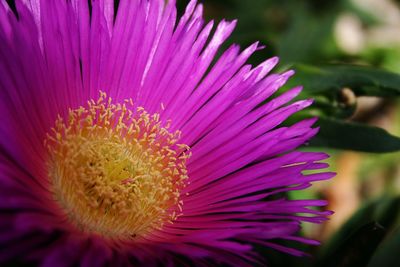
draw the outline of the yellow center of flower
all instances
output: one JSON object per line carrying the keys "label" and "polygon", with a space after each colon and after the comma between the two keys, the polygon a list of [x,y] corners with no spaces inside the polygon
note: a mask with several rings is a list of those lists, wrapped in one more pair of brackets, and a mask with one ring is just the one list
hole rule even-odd
{"label": "yellow center of flower", "polygon": [[179,131],[172,133],[168,130],[168,125],[163,125],[158,114],[149,115],[143,108],[135,108],[131,99],[121,104],[115,104],[101,92],[98,101],[90,100],[86,107],[70,110],[67,122],[59,116],[54,127],[45,142],[49,152],[49,176],[55,198],[71,222],[84,232],[96,233],[113,238],[141,238],[155,229],[160,229],[165,223],[174,221],[182,210],[182,202],[180,198],[180,191],[186,185],[187,173],[185,163],[190,154],[186,145],[177,144],[180,135]]}

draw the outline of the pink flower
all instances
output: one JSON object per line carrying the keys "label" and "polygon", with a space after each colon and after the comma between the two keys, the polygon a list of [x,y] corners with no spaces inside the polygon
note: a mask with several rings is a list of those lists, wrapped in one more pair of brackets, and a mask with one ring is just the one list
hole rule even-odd
{"label": "pink flower", "polygon": [[271,58],[254,68],[244,62],[260,47],[257,42],[241,52],[237,45],[232,45],[213,63],[218,50],[234,29],[236,22],[221,21],[211,36],[214,22],[204,23],[202,16],[202,5],[191,0],[183,17],[176,22],[175,2],[161,0],[121,1],[117,10],[111,0],[88,1],[16,0],[16,15],[3,0],[0,5],[0,109],[2,116],[0,127],[0,262],[32,262],[44,266],[115,266],[192,265],[205,266],[223,263],[234,266],[250,266],[260,259],[254,249],[255,243],[295,255],[303,255],[300,251],[278,245],[277,240],[292,240],[310,244],[318,242],[297,236],[301,221],[320,223],[331,213],[309,208],[327,205],[323,200],[289,200],[277,197],[280,193],[308,188],[313,181],[328,179],[333,173],[317,172],[306,175],[303,171],[327,168],[327,164],[318,162],[328,157],[323,153],[295,151],[319,130],[311,127],[317,119],[307,119],[288,127],[279,126],[287,117],[311,104],[310,99],[289,103],[302,89],[297,87],[260,105],[280,88],[293,73],[268,74],[277,63],[277,58]]}

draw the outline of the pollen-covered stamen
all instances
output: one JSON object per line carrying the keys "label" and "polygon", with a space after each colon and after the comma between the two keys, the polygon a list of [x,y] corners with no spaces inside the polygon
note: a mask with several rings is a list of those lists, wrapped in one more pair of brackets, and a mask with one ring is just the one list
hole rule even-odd
{"label": "pollen-covered stamen", "polygon": [[141,107],[135,109],[131,99],[121,104],[112,104],[111,98],[107,98],[103,92],[98,99],[89,101],[87,107],[70,110],[67,122],[60,117],[45,142],[49,152],[49,176],[53,187],[54,195],[73,224],[83,231],[98,233],[105,236],[121,238],[141,237],[155,229],[159,229],[165,223],[174,221],[182,209],[182,202],[180,198],[180,191],[185,185],[187,177],[186,161],[190,154],[186,145],[177,144],[180,134],[179,130],[171,134],[168,129],[168,125],[163,126],[157,114],[150,115]]}

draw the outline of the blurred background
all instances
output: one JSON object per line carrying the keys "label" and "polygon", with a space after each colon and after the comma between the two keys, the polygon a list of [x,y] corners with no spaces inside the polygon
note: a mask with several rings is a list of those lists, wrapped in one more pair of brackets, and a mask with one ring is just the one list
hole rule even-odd
{"label": "blurred background", "polygon": [[[303,235],[323,241],[321,247],[303,247],[312,257],[300,259],[260,248],[267,257],[270,266],[399,266],[400,256],[400,90],[400,1],[390,0],[246,0],[209,0],[204,2],[206,18],[212,19],[238,19],[238,26],[227,44],[238,43],[244,48],[258,40],[267,47],[251,57],[251,64],[257,64],[268,58],[276,55],[280,56],[280,65],[274,70],[280,72],[290,69],[296,70],[296,74],[282,91],[297,85],[305,85],[301,98],[310,97],[315,99],[315,106],[297,115],[291,121],[317,115],[321,129],[317,137],[302,149],[324,151],[333,155],[329,161],[332,170],[338,173],[332,181],[316,183],[311,189],[291,194],[289,198],[324,198],[330,201],[329,209],[336,211],[329,221],[322,225],[304,225]],[[182,13],[188,0],[177,0]]]}

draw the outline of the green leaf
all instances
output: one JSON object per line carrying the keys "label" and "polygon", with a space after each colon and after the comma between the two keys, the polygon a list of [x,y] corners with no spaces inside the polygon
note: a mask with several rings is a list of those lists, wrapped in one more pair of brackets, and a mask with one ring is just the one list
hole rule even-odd
{"label": "green leaf", "polygon": [[[321,251],[323,255],[327,254],[331,251],[336,250],[354,231],[362,226],[367,222],[376,221],[382,225],[381,219],[377,213],[382,213],[387,211],[387,206],[394,201],[399,199],[394,200],[390,198],[381,198],[374,201],[368,202],[364,205],[358,210],[352,216],[331,238],[324,246]],[[384,224],[385,227],[391,226],[392,221],[388,224],[386,221]]]}
{"label": "green leaf", "polygon": [[297,74],[289,81],[289,85],[293,87],[300,84],[304,86],[304,93],[309,95],[324,94],[336,94],[342,89],[346,87],[350,88],[358,96],[379,96],[383,97],[396,96],[400,96],[400,75],[395,73],[384,70],[371,67],[348,65],[311,66],[302,64],[298,64],[293,67]]}
{"label": "green leaf", "polygon": [[311,13],[308,6],[303,2],[299,1],[295,7],[297,8],[292,14],[290,18],[291,22],[287,31],[283,32],[277,46],[278,54],[279,55],[281,64],[286,65],[296,62],[312,62],[325,56],[329,52],[326,50],[332,50],[331,46],[334,44],[332,32],[337,14],[335,13],[327,13],[322,16],[316,16]]}
{"label": "green leaf", "polygon": [[377,251],[373,256],[368,266],[369,267],[377,267],[394,266],[398,266],[400,259],[400,228],[398,228],[394,234],[388,239],[384,241]]}
{"label": "green leaf", "polygon": [[400,151],[400,138],[392,135],[383,129],[358,123],[351,122],[347,122],[330,118],[320,118],[318,124],[320,127],[320,131],[316,137],[310,142],[311,146],[327,147],[339,149],[345,149],[366,152],[379,153]]}
{"label": "green leaf", "polygon": [[368,262],[372,254],[378,246],[383,239],[385,235],[386,231],[382,226],[375,222],[370,223],[366,224],[352,233],[340,246],[336,247],[335,251],[327,256],[324,261],[318,262],[317,266],[330,267],[364,267]]}
{"label": "green leaf", "polygon": [[[370,257],[383,239],[386,232],[391,231],[398,223],[400,215],[400,197],[388,197],[386,196],[369,202],[363,205],[333,236],[322,248],[319,254],[317,266],[366,266]],[[331,264],[333,259],[335,264]]]}

